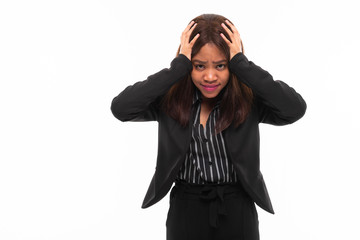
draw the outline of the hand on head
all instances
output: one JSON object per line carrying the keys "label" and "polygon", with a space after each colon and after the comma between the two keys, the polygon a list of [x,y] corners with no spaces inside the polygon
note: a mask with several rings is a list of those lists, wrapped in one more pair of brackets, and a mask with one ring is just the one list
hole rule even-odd
{"label": "hand on head", "polygon": [[226,20],[226,22],[230,28],[230,30],[223,22],[221,25],[225,30],[230,37],[230,40],[226,38],[224,34],[222,33],[220,34],[221,36],[228,45],[230,49],[230,59],[237,54],[237,53],[242,52],[242,43],[239,32],[237,30],[233,24],[228,20]]}
{"label": "hand on head", "polygon": [[[229,46],[230,54],[230,59],[238,53],[243,52],[242,45],[242,41],[240,37],[240,35],[235,26],[228,20],[225,20],[226,24],[224,23],[221,24],[222,28],[225,30],[228,35],[230,39],[228,39],[223,33],[219,33],[223,39],[227,44]],[[185,55],[190,61],[191,59],[192,48],[196,41],[200,36],[199,32],[194,36],[192,40],[190,42],[190,37],[197,24],[193,21],[192,20],[182,33],[181,37],[180,52],[178,53]]]}
{"label": "hand on head", "polygon": [[189,41],[191,34],[195,27],[197,23],[194,23],[194,21],[191,21],[189,25],[186,27],[181,36],[181,41],[180,54],[182,54],[186,56],[190,61],[191,59],[191,54],[192,48],[195,42],[200,35],[199,33],[190,41]]}

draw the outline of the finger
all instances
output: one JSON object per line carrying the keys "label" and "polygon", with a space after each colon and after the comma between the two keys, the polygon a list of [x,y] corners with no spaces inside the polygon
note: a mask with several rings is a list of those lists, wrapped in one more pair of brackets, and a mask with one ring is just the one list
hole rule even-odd
{"label": "finger", "polygon": [[231,32],[231,30],[227,27],[225,23],[221,23],[221,25],[230,37],[230,39],[233,34],[233,32]]}
{"label": "finger", "polygon": [[190,39],[189,38],[192,32],[197,24],[196,22],[195,24],[193,24],[191,29],[187,29],[189,28],[187,27],[182,34],[182,38],[186,39],[186,38]]}
{"label": "finger", "polygon": [[184,36],[185,40],[184,38],[185,42],[187,39],[188,44],[190,41],[190,37],[192,33],[195,28],[195,27],[197,24],[196,22],[189,31],[184,34]]}
{"label": "finger", "polygon": [[227,23],[231,30],[234,34],[238,32],[235,26],[234,27],[234,23],[233,25],[229,20],[225,20],[226,24]]}
{"label": "finger", "polygon": [[231,43],[231,41],[222,33],[220,33],[221,36],[228,45],[232,44]]}
{"label": "finger", "polygon": [[195,28],[197,24],[198,23],[194,23],[188,31],[188,34],[191,35],[191,34]]}
{"label": "finger", "polygon": [[192,40],[191,40],[189,44],[192,46],[193,46],[197,39],[198,39],[200,35],[198,32]]}
{"label": "finger", "polygon": [[224,40],[228,40],[229,41],[228,43],[227,41],[228,45],[230,41],[231,44],[234,40],[234,37],[232,32],[230,30],[225,24],[226,23],[222,23],[221,25],[224,29],[225,30],[229,37],[228,39],[225,35],[226,34],[222,34],[222,36]]}
{"label": "finger", "polygon": [[[192,27],[194,25],[194,21],[191,21],[186,28],[185,27],[184,33],[189,31]],[[196,24],[196,23],[195,22],[195,24]]]}

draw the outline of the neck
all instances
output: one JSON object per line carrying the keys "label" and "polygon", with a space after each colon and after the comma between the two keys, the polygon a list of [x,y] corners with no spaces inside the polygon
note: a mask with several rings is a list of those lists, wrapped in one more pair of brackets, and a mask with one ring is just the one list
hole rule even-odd
{"label": "neck", "polygon": [[201,104],[202,106],[206,106],[208,108],[213,108],[216,103],[218,100],[218,96],[214,98],[206,98],[203,96],[202,95],[202,100]]}

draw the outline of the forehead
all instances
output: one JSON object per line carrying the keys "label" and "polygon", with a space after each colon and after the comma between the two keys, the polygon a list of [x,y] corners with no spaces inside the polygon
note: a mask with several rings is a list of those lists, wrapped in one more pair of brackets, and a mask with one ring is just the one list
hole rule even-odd
{"label": "forehead", "polygon": [[208,43],[204,45],[200,50],[193,58],[193,60],[208,61],[208,60],[217,62],[222,60],[226,60],[225,54],[216,46],[214,44]]}

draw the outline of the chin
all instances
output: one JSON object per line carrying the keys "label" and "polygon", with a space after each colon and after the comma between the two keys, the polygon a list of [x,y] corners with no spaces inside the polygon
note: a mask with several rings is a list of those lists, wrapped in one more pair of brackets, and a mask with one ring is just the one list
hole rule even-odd
{"label": "chin", "polygon": [[206,98],[210,98],[208,99],[213,98],[214,98],[218,96],[219,92],[210,93],[206,92],[204,92],[206,93],[202,92],[203,97]]}

